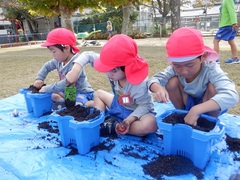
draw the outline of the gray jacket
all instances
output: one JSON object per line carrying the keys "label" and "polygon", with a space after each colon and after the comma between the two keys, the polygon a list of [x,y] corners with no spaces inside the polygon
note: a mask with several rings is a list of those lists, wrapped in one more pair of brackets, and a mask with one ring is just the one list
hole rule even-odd
{"label": "gray jacket", "polygon": [[[52,59],[44,64],[38,73],[36,79],[39,79],[44,81],[48,74],[49,73],[54,70],[58,70],[57,71],[59,78],[60,81],[47,85],[46,84],[45,91],[49,93],[64,92],[66,85],[66,74],[72,69],[74,62],[80,55],[81,54],[75,54],[69,62],[64,66],[63,65],[63,64],[54,59]],[[83,68],[77,81],[76,84],[77,93],[85,93],[92,92],[94,91],[88,81],[87,78],[84,68]]]}

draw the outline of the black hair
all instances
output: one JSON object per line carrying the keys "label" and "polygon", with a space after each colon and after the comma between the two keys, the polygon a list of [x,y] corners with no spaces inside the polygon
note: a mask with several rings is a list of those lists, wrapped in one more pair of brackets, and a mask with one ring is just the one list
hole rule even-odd
{"label": "black hair", "polygon": [[[59,49],[63,52],[63,51],[65,47],[65,45],[58,44],[54,44],[56,45],[52,45]],[[74,55],[71,45],[70,48],[70,53],[71,51]]]}
{"label": "black hair", "polygon": [[197,58],[201,59],[202,55],[198,56]]}
{"label": "black hair", "polygon": [[63,49],[66,47],[59,44],[54,44],[56,45],[52,45],[59,49],[63,52]]}
{"label": "black hair", "polygon": [[125,71],[125,66],[120,66],[120,68],[124,73]]}

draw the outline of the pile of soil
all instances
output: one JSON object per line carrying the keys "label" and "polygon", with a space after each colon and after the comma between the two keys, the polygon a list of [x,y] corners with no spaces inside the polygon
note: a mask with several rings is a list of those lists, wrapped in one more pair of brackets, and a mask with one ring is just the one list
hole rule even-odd
{"label": "pile of soil", "polygon": [[233,138],[227,134],[226,135],[226,142],[228,146],[228,150],[232,151],[233,152],[240,152],[240,139],[236,138]]}
{"label": "pile of soil", "polygon": [[57,124],[57,122],[51,120],[50,122],[44,122],[38,123],[38,129],[42,129],[46,130],[50,133],[54,133],[59,134],[59,130]]}
{"label": "pile of soil", "polygon": [[[144,173],[149,175],[157,179],[162,179],[161,176],[164,175],[171,176],[175,176],[187,174],[191,174],[195,175],[197,179],[201,179],[205,178],[201,170],[195,167],[194,167],[193,163],[189,159],[185,157],[172,155],[167,155],[169,156],[159,156],[158,158],[151,162],[142,166],[143,168]],[[226,142],[228,146],[228,150],[232,152],[239,152],[240,150],[240,139],[237,138],[233,138],[226,134]],[[235,156],[234,160],[236,161],[240,161],[240,157]]]}
{"label": "pile of soil", "polygon": [[196,176],[198,180],[199,179],[203,179],[204,176],[201,170],[197,168],[193,165],[192,161],[187,158],[180,156],[169,155],[167,156],[160,156],[156,159],[154,161],[147,163],[149,164],[142,165],[144,173],[147,174],[156,179],[162,179],[162,175],[171,176],[175,176],[188,174],[192,174]]}
{"label": "pile of soil", "polygon": [[[190,126],[194,129],[196,129],[201,131],[208,132],[210,131],[215,127],[216,123],[217,122],[212,122],[206,119],[207,118],[199,117],[197,121],[197,125],[195,126]],[[170,114],[171,115],[165,117],[162,121],[163,122],[173,124],[173,125],[178,124],[185,124],[185,123],[184,119],[187,114],[185,113],[181,114],[175,113],[174,113]]]}
{"label": "pile of soil", "polygon": [[55,112],[61,116],[72,116],[75,120],[80,122],[89,120],[93,119],[98,116],[99,116],[100,112],[101,111],[95,108],[90,107],[86,107],[79,105],[75,105],[77,106],[67,107],[64,109],[60,111]]}

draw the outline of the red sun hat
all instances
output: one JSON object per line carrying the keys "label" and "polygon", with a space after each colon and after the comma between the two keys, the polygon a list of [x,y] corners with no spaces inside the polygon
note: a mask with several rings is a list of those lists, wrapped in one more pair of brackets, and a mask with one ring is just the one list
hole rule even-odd
{"label": "red sun hat", "polygon": [[63,45],[67,45],[71,46],[71,47],[75,54],[81,50],[76,46],[76,38],[73,32],[65,28],[57,28],[48,33],[46,42],[40,45],[45,47],[52,46],[58,44]]}
{"label": "red sun hat", "polygon": [[208,52],[208,54],[206,58],[207,61],[215,61],[219,59],[219,54],[215,51],[209,47],[204,45],[204,44],[201,32],[193,28],[188,28],[184,27],[176,30],[173,33],[168,40],[166,46],[167,54],[168,54],[167,58],[169,61],[176,62],[183,62],[195,59],[196,58],[206,52]]}
{"label": "red sun hat", "polygon": [[148,63],[142,58],[138,56],[138,49],[136,43],[133,39],[126,35],[122,34],[120,34],[113,36],[102,48],[100,53],[100,57],[94,62],[94,67],[97,71],[102,72],[108,72],[112,70],[117,67],[124,66],[125,66],[125,70],[126,78],[131,84],[138,84],[142,82],[148,75]]}

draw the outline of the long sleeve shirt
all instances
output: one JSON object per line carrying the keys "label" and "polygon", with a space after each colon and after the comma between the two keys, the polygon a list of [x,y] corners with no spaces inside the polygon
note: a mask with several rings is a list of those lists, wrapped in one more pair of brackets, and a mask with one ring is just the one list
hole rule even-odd
{"label": "long sleeve shirt", "polygon": [[[58,70],[57,71],[59,78],[60,81],[47,85],[46,84],[45,91],[49,93],[60,92],[64,92],[66,85],[66,74],[72,69],[74,62],[80,55],[81,54],[75,54],[69,62],[65,65],[62,65],[64,64],[59,62],[55,59],[52,59],[44,64],[38,73],[36,79],[39,79],[44,81],[49,73],[54,70]],[[87,79],[86,73],[83,67],[82,71],[79,76],[78,80],[75,85],[76,87],[77,93],[85,93],[92,92],[94,91],[91,86]]]}
{"label": "long sleeve shirt", "polygon": [[211,98],[213,100],[218,103],[219,107],[220,105],[221,110],[225,110],[231,107],[237,103],[239,99],[239,96],[235,88],[235,85],[232,80],[229,79],[225,72],[223,72],[223,71],[218,64],[214,62],[210,63],[206,62],[202,64],[201,72],[199,74],[192,82],[188,83],[186,82],[185,78],[177,73],[172,66],[168,66],[165,70],[164,72],[159,72],[149,79],[148,86],[150,88],[151,84],[156,82],[162,86],[165,86],[172,77],[178,77],[179,80],[183,87],[184,92],[196,98],[199,98],[203,96],[207,88],[208,83],[209,83],[213,84],[217,92],[217,94]]}
{"label": "long sleeve shirt", "polygon": [[[148,90],[147,83],[148,78],[147,77],[144,81],[139,84],[135,85],[133,85],[128,82],[123,86],[125,87],[120,87],[118,81],[111,81],[112,86],[114,94],[114,96],[118,99],[125,95],[129,96],[130,100],[130,103],[122,104],[121,105],[128,109],[133,110],[133,112],[129,115],[139,118],[145,114],[149,113],[150,112],[154,112],[154,108],[153,101],[150,91]],[[89,64],[94,67],[94,62],[98,57],[99,59],[99,54],[92,51],[88,51],[81,53],[81,55],[74,62],[79,64],[83,67],[84,65]]]}

